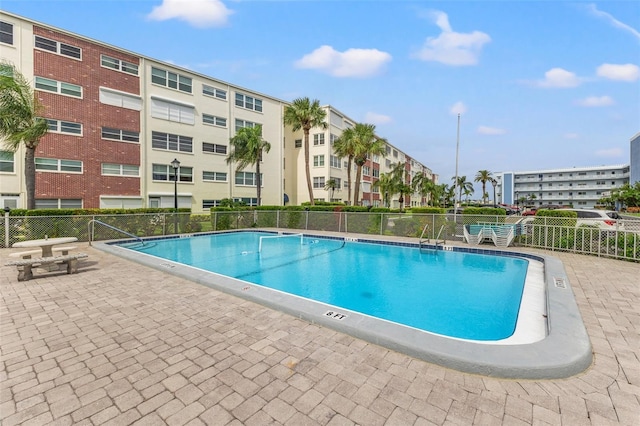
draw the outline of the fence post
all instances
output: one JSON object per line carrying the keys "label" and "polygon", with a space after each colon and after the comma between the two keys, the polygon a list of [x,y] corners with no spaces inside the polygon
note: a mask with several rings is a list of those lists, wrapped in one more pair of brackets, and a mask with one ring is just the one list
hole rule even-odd
{"label": "fence post", "polygon": [[10,234],[10,223],[9,219],[10,209],[9,207],[5,207],[4,209],[5,215],[4,213],[5,229],[5,247],[8,248],[10,247],[9,243],[10,239],[9,240]]}
{"label": "fence post", "polygon": [[280,210],[276,210],[276,228],[280,228]]}

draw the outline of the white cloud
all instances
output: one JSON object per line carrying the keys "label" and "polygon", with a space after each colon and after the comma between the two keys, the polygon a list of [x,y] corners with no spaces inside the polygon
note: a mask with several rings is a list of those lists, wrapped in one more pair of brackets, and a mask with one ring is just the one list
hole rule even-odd
{"label": "white cloud", "polygon": [[579,86],[582,81],[575,73],[559,68],[553,68],[545,73],[545,78],[536,82],[536,86],[546,88],[570,88]]}
{"label": "white cloud", "polygon": [[598,10],[595,4],[590,4],[586,7],[592,14],[598,17],[607,20],[613,27],[619,28],[632,34],[636,38],[640,41],[640,32],[628,25],[618,20],[608,13]]}
{"label": "white cloud", "polygon": [[564,135],[565,140],[566,139],[578,139],[579,137],[580,136],[576,133],[568,133]]}
{"label": "white cloud", "polygon": [[501,135],[506,133],[505,129],[496,128],[485,126],[480,126],[476,129],[478,134],[489,135]]}
{"label": "white cloud", "polygon": [[379,114],[372,112],[366,112],[364,121],[367,123],[378,125],[391,123],[392,121],[391,117],[385,115]]}
{"label": "white cloud", "polygon": [[295,67],[306,69],[315,69],[326,73],[335,77],[368,77],[379,73],[387,62],[391,61],[392,57],[390,54],[376,49],[359,49],[355,48],[349,49],[343,52],[336,51],[332,46],[324,45],[303,56],[301,59],[295,62]]}
{"label": "white cloud", "polygon": [[466,113],[467,109],[466,105],[461,101],[457,101],[450,109],[450,114],[454,115]]}
{"label": "white cloud", "polygon": [[149,14],[148,19],[162,21],[175,18],[186,21],[189,24],[199,28],[224,26],[227,22],[228,17],[234,12],[228,8],[219,0],[163,0],[162,4],[153,8]]}
{"label": "white cloud", "polygon": [[609,158],[622,157],[624,153],[622,149],[620,148],[611,148],[609,149],[605,149],[596,151],[596,155],[600,157],[605,157]]}
{"label": "white cloud", "polygon": [[640,67],[634,64],[602,64],[597,68],[596,72],[599,77],[603,77],[611,80],[615,80],[632,82],[640,79]]}
{"label": "white cloud", "polygon": [[578,100],[575,103],[580,106],[587,107],[600,107],[613,105],[615,103],[613,99],[609,96],[593,96]]}
{"label": "white cloud", "polygon": [[447,14],[440,11],[432,11],[429,15],[430,19],[442,30],[441,34],[437,37],[428,37],[419,51],[415,52],[412,56],[423,61],[436,61],[447,65],[460,66],[474,65],[478,63],[478,59],[483,45],[491,41],[491,37],[487,34],[479,31],[474,31],[470,33],[460,33],[453,31],[449,23]]}

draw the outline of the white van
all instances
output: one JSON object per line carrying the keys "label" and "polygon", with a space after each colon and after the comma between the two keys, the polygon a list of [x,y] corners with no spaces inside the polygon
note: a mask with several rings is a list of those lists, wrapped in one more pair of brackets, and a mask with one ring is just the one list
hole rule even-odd
{"label": "white van", "polygon": [[572,211],[577,213],[577,227],[584,225],[597,226],[601,229],[606,230],[624,230],[621,218],[616,211],[591,209],[582,209],[564,208],[560,210]]}

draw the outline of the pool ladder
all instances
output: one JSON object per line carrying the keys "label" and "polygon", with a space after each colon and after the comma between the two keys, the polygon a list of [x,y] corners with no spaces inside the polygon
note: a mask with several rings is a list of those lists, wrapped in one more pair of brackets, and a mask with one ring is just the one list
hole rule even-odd
{"label": "pool ladder", "polygon": [[[444,246],[446,242],[446,240],[440,240],[440,237],[446,225],[442,225],[436,237],[434,242],[435,244],[435,249],[433,250],[437,250],[439,245],[440,246]],[[423,242],[430,243],[430,239],[427,237],[425,240],[424,236],[430,224],[426,224],[423,229],[419,242],[419,248],[421,252],[423,248]]]}

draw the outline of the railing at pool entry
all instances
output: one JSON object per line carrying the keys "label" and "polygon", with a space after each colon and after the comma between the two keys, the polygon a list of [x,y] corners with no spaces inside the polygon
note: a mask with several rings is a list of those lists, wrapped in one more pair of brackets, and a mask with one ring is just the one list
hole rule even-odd
{"label": "railing at pool entry", "polygon": [[88,225],[89,245],[92,243],[95,231],[95,224],[97,223],[110,229],[118,232],[133,238],[143,245],[146,243],[139,237],[135,235],[123,230],[116,227],[108,224],[96,219],[92,219],[94,220],[89,221]]}

